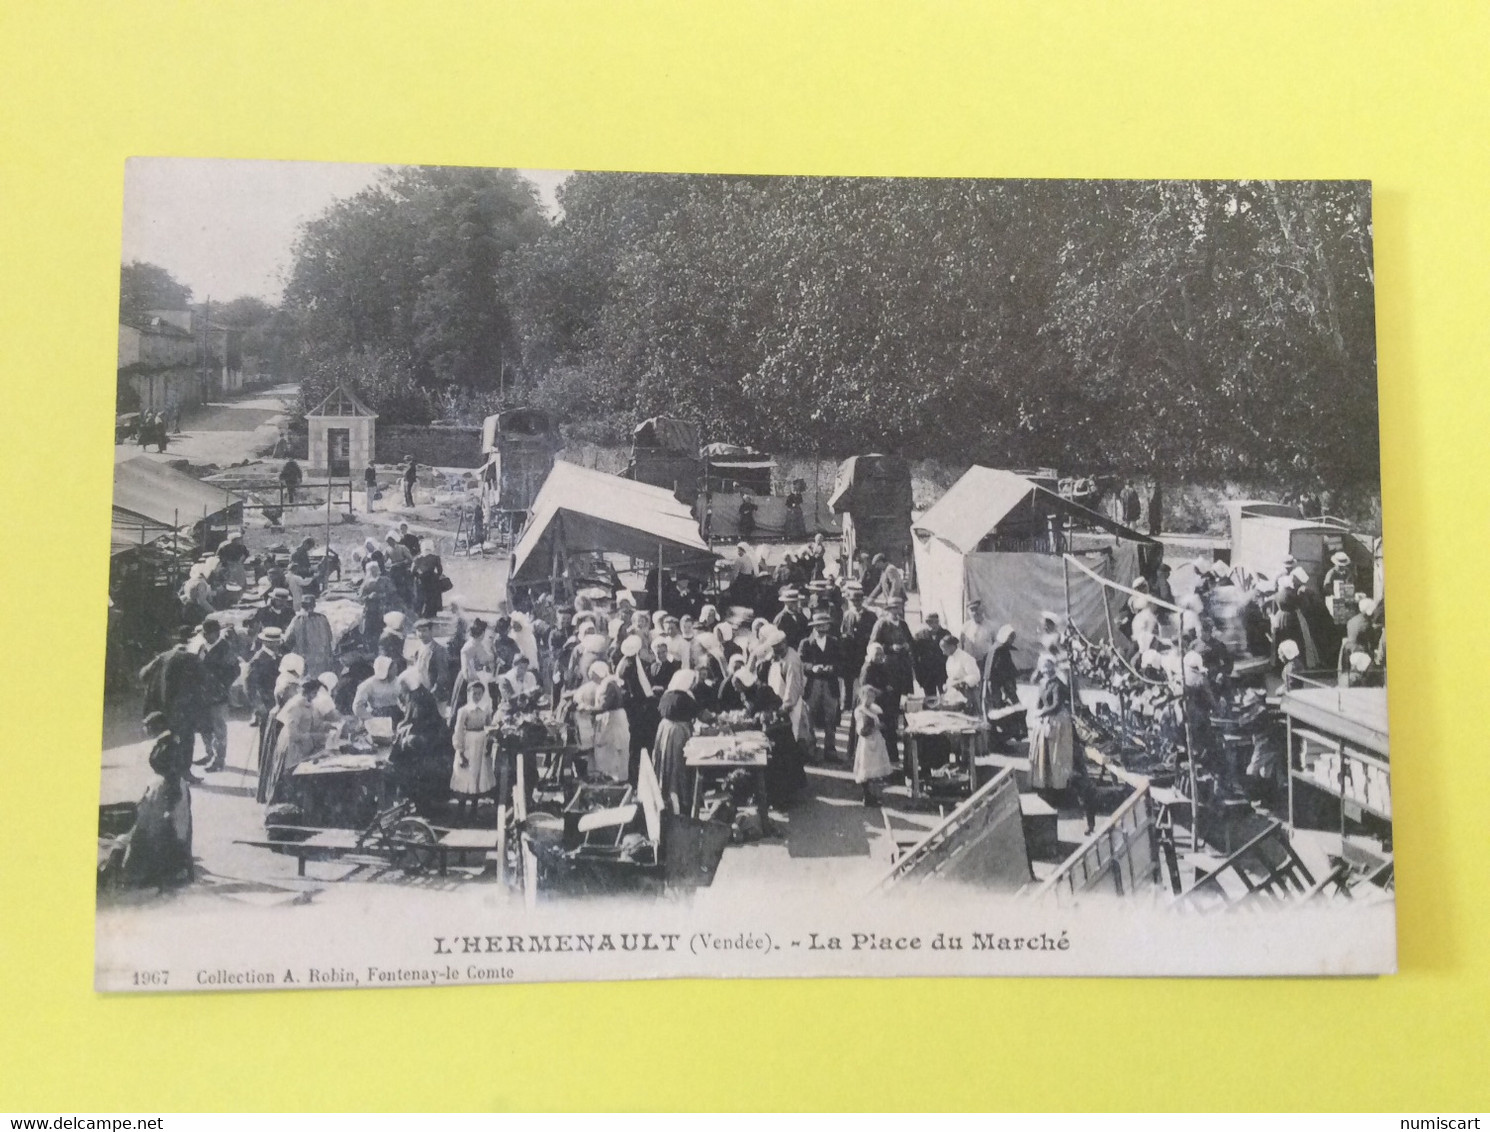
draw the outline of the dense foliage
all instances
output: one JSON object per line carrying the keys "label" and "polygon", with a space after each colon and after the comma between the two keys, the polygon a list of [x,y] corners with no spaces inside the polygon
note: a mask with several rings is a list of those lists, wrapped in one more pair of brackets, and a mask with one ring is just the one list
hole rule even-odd
{"label": "dense foliage", "polygon": [[388,420],[476,417],[502,403],[531,402],[557,411],[572,436],[620,440],[634,421],[659,412],[701,420],[707,437],[830,456],[884,449],[960,462],[1251,479],[1375,488],[1378,460],[1369,185],[1343,182],[1100,182],[798,178],[576,173],[561,188],[559,217],[546,218],[529,184],[510,170],[401,169],[309,223],[299,242],[279,321],[254,319],[274,329],[310,405],[339,380],[358,388]]}
{"label": "dense foliage", "polygon": [[186,310],[191,298],[191,288],[179,282],[166,269],[154,264],[135,261],[121,265],[119,321],[129,325],[141,326],[148,322],[150,310]]}
{"label": "dense foliage", "polygon": [[1377,438],[1369,188],[1363,184],[941,181],[578,174],[562,190],[563,219],[524,255],[517,302],[528,366],[541,392],[573,398],[557,407],[587,415],[613,405],[640,417],[663,411],[702,419],[711,436],[834,454],[882,448],[1002,464],[1240,474],[1370,484],[1376,478]]}

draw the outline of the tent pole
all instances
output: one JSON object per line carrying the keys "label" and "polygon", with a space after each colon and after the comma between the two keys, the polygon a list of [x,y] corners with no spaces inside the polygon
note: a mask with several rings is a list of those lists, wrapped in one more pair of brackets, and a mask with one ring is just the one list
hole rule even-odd
{"label": "tent pole", "polygon": [[1184,727],[1184,735],[1187,759],[1191,806],[1191,845],[1192,853],[1198,853],[1200,845],[1199,832],[1199,805],[1197,777],[1188,711],[1188,693],[1182,664],[1181,669],[1181,687],[1180,706]]}
{"label": "tent pole", "polygon": [[663,543],[659,541],[657,564],[657,609],[661,610],[663,606],[663,558],[664,548]]}
{"label": "tent pole", "polygon": [[[1071,601],[1069,567],[1067,556],[1063,553],[1062,558],[1066,620],[1068,627],[1073,623]],[[1073,714],[1080,706],[1076,667],[1069,657],[1067,666],[1069,671]]]}
{"label": "tent pole", "polygon": [[[1116,652],[1117,646],[1115,629],[1110,606],[1110,595],[1106,586],[1100,586],[1104,604],[1104,613],[1109,636],[1109,646]],[[1121,729],[1118,738],[1118,749],[1120,754],[1124,752],[1124,737],[1126,733],[1127,718],[1126,713],[1126,698],[1120,689],[1117,693],[1119,705],[1119,717]]]}
{"label": "tent pole", "polygon": [[563,526],[563,517],[562,512],[555,514],[554,523],[554,533],[551,549],[550,593],[557,606],[559,595],[559,581],[561,570],[561,549]]}

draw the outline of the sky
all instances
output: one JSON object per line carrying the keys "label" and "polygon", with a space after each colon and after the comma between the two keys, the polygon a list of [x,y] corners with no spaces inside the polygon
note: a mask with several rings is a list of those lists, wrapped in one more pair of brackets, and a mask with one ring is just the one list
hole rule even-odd
{"label": "sky", "polygon": [[[194,300],[224,301],[246,294],[278,303],[291,262],[291,250],[300,225],[321,213],[334,200],[350,196],[371,185],[387,166],[301,162],[163,158],[138,158],[128,161],[125,181],[122,261],[154,262],[192,289]],[[557,212],[556,191],[569,171],[519,171],[538,187],[544,206]]]}

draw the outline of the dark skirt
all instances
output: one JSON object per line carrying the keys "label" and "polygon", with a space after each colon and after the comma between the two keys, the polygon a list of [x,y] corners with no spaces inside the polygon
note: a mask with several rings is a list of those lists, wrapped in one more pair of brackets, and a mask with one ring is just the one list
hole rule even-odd
{"label": "dark skirt", "polygon": [[141,886],[160,886],[191,881],[193,872],[191,799],[189,790],[177,778],[161,778],[145,790],[140,802],[123,863],[123,873],[126,883]]}
{"label": "dark skirt", "polygon": [[781,807],[806,787],[805,760],[801,745],[795,736],[789,722],[783,718],[782,722],[767,727],[768,759],[766,770],[766,780],[768,799],[773,806]]}
{"label": "dark skirt", "polygon": [[415,574],[417,589],[416,613],[419,618],[434,618],[441,612],[443,607],[443,592],[440,585],[443,575],[428,573]]}

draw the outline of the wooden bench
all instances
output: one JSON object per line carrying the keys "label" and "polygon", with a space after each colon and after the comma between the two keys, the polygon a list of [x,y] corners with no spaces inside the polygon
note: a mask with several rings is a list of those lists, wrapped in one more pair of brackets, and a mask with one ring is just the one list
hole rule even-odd
{"label": "wooden bench", "polygon": [[[359,847],[357,831],[334,829],[317,831],[303,840],[235,839],[236,843],[265,848],[293,855],[297,858],[297,875],[304,877],[307,859],[324,856],[328,859],[348,860],[365,864],[389,864],[389,859],[379,854],[377,841],[373,838]],[[441,835],[438,841],[419,848],[436,853],[438,875],[447,876],[451,856],[481,852],[484,860],[498,849],[501,833],[496,829],[452,829],[438,831]]]}

